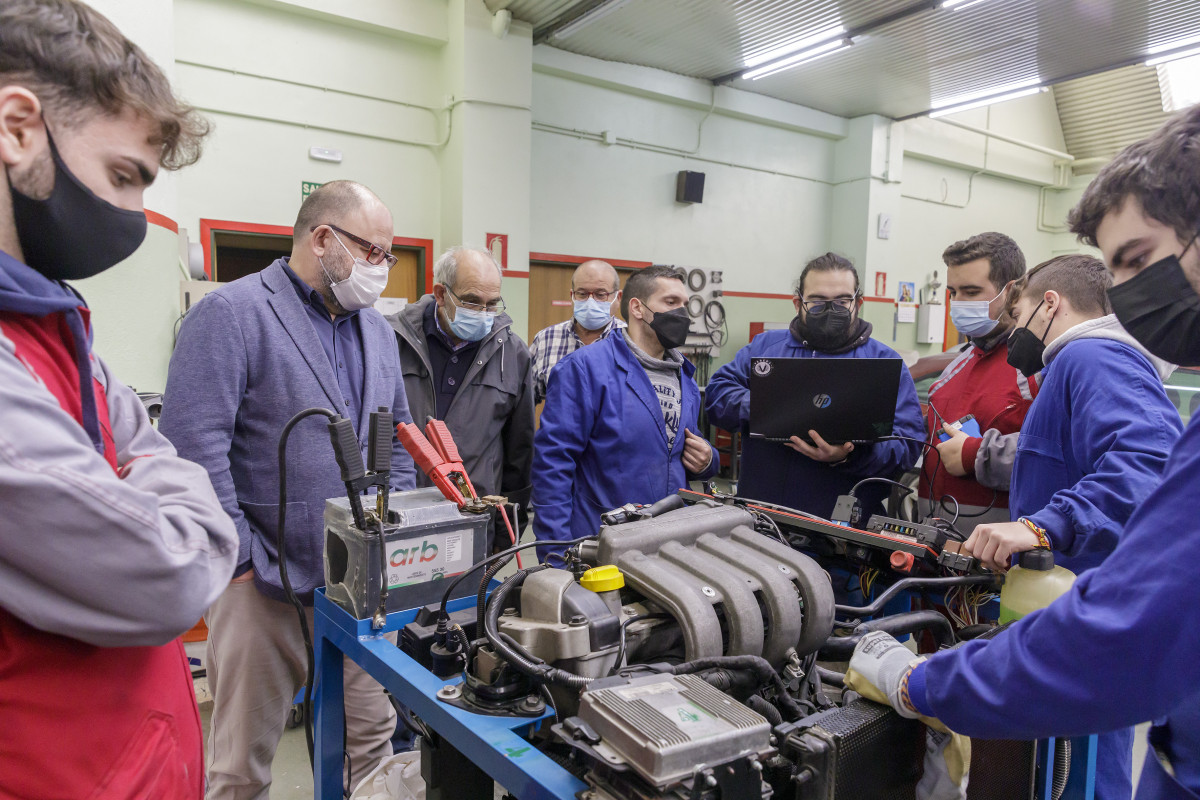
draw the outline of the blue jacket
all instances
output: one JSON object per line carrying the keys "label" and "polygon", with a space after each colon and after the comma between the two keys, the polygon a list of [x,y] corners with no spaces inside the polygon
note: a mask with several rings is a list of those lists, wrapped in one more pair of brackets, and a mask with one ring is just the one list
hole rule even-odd
{"label": "blue jacket", "polygon": [[546,399],[534,445],[533,484],[534,533],[540,541],[563,541],[598,533],[601,514],[627,503],[653,503],[687,486],[688,480],[705,480],[716,473],[720,461],[714,447],[709,467],[700,475],[688,475],[682,463],[686,429],[699,434],[697,423],[700,401],[692,364],[685,359],[680,375],[682,402],[680,428],[670,452],[660,403],[645,371],[621,335],[613,335],[580,349],[560,361],[550,375]]}
{"label": "blue jacket", "polygon": [[[772,330],[758,335],[712,376],[706,388],[706,409],[709,420],[725,430],[742,432],[742,461],[737,494],[746,497],[786,506],[828,518],[839,496],[848,492],[861,478],[872,476],[892,478],[915,465],[922,446],[913,441],[888,441],[856,446],[847,462],[837,467],[814,461],[781,443],[749,439],[747,435],[750,409],[749,377],[752,359],[763,357],[820,358],[901,358],[894,350],[870,338],[853,350],[835,355],[820,352],[797,340],[789,330]],[[893,433],[924,441],[924,427],[913,380],[907,369],[902,369]],[[874,510],[891,491],[885,484],[867,484],[857,494],[868,508]]]}
{"label": "blue jacket", "polygon": [[[182,456],[205,467],[223,506],[237,526],[240,542],[238,574],[254,568],[256,585],[267,595],[283,601],[276,550],[279,490],[278,441],[283,427],[294,414],[311,406],[339,410],[346,408],[335,374],[291,280],[279,260],[259,273],[240,279],[205,296],[185,315],[170,365],[159,427]],[[289,438],[287,528],[289,575],[296,592],[310,601],[313,590],[323,584],[323,518],[326,498],[346,496],[323,416],[299,422]],[[361,419],[353,421],[365,458],[369,413],[381,406],[391,409],[396,423],[410,420],[394,331],[377,311],[365,308],[357,315],[364,352],[364,380]],[[415,487],[414,462],[393,436],[391,485],[398,491]]]}
{"label": "blue jacket", "polygon": [[[1116,547],[1102,565],[1081,575],[1070,591],[1046,608],[1029,614],[993,640],[969,642],[958,649],[936,654],[914,669],[909,682],[910,696],[918,710],[971,737],[1029,739],[1051,736],[1076,736],[1125,728],[1147,720],[1157,721],[1150,738],[1172,762],[1177,782],[1200,795],[1200,683],[1196,679],[1196,664],[1200,663],[1200,628],[1195,611],[1200,605],[1200,581],[1196,581],[1196,566],[1200,561],[1200,520],[1195,501],[1200,495],[1200,416],[1195,416],[1176,445],[1155,488],[1133,512]],[[1183,797],[1150,788],[1144,772],[1138,798]],[[1148,772],[1159,763],[1152,753],[1146,759]]]}
{"label": "blue jacket", "polygon": [[[1159,481],[1171,448],[1183,430],[1178,413],[1166,397],[1161,380],[1146,356],[1129,343],[1106,338],[1074,338],[1064,344],[1052,344],[1040,388],[1021,428],[1010,493],[1011,518],[1026,517],[1046,530],[1059,564],[1078,574],[1097,565],[1114,550],[1126,521]],[[1084,323],[1081,335],[1094,323]]]}

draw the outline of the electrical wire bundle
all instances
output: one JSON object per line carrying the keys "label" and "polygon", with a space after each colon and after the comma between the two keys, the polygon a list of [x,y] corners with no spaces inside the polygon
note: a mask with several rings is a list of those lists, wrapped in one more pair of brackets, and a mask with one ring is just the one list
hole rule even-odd
{"label": "electrical wire bundle", "polygon": [[988,586],[954,586],[944,594],[944,604],[948,616],[961,628],[965,628],[980,624],[979,611],[998,595],[989,590]]}

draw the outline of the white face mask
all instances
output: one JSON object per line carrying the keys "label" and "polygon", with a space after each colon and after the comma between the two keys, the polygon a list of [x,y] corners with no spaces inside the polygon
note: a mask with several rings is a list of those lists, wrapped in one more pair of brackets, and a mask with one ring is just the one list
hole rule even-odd
{"label": "white face mask", "polygon": [[[335,282],[319,259],[322,269],[331,282],[331,288],[338,303],[347,311],[354,311],[372,306],[380,297],[387,283],[389,268],[386,262],[374,266],[363,258],[354,258],[350,275],[343,281]],[[334,231],[334,237],[347,253],[353,256]]]}

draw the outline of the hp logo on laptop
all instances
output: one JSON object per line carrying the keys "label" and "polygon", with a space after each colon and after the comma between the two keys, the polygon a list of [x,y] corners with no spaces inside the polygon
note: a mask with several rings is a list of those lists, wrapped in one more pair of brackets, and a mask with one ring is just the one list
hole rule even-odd
{"label": "hp logo on laptop", "polygon": [[761,359],[754,362],[753,367],[754,373],[764,377],[770,374],[772,369],[772,365],[770,361],[766,359]]}
{"label": "hp logo on laptop", "polygon": [[832,398],[827,394],[818,394],[813,397],[813,403],[816,408],[821,409],[828,408],[832,402]]}

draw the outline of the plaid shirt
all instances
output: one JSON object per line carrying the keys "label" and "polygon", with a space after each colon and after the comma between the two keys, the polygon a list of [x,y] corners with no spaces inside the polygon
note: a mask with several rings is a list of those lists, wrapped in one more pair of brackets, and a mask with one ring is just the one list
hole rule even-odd
{"label": "plaid shirt", "polygon": [[[534,338],[530,347],[536,404],[544,401],[550,372],[556,363],[584,345],[574,330],[575,319],[571,318],[564,322],[553,325],[539,332]],[[614,316],[605,328],[601,338],[606,338],[612,331],[627,327],[626,323]]]}

